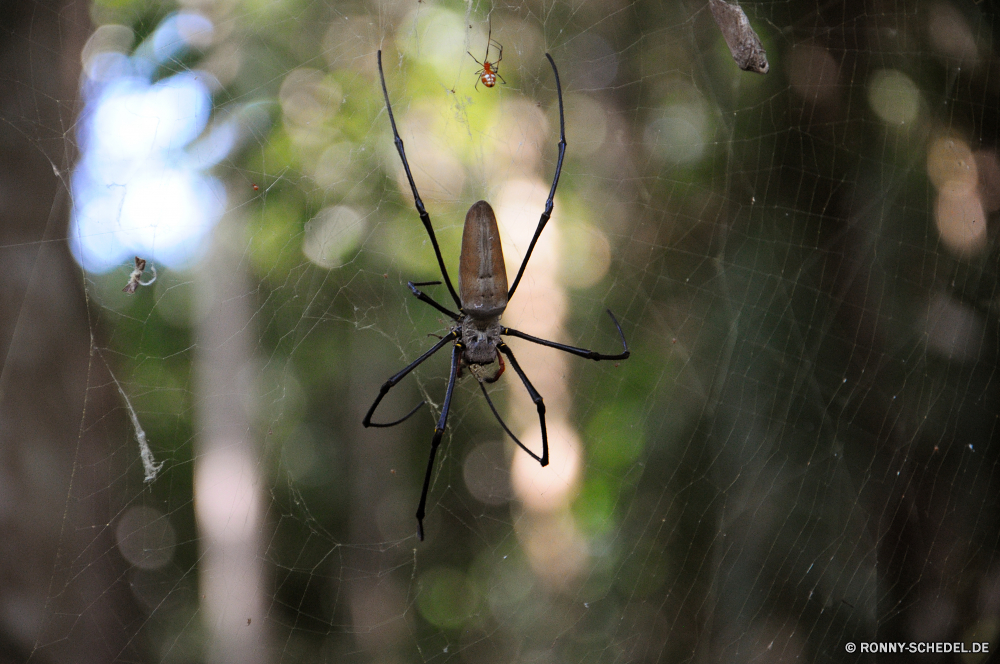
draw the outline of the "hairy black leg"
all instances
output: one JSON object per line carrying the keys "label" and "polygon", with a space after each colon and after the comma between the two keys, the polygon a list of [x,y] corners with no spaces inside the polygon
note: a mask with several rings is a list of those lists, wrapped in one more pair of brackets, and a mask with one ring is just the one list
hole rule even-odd
{"label": "hairy black leg", "polygon": [[566,352],[588,359],[597,361],[606,360],[625,360],[631,355],[620,325],[613,313],[609,309],[607,312],[615,325],[623,343],[623,352],[618,354],[603,354],[587,349],[566,345],[532,336],[514,329],[505,327],[501,327],[501,334],[520,338],[537,344]]}
{"label": "hairy black leg", "polygon": [[457,333],[452,331],[426,352],[399,372],[387,380],[380,388],[379,394],[368,411],[362,423],[366,427],[389,427],[394,426],[404,421],[414,414],[424,404],[423,400],[403,418],[389,423],[377,423],[370,421],[380,402],[389,391],[393,387],[398,383],[411,371],[434,354],[449,342],[457,338]]}
{"label": "hairy black leg", "polygon": [[381,83],[394,137],[394,142],[401,159],[414,197],[415,205],[421,220],[431,241],[445,283],[456,305],[461,309],[461,301],[453,286],[447,271],[430,218],[418,193],[405,153],[403,143],[398,132],[390,104],[382,66],[381,50],[379,50],[377,57]]}
{"label": "hairy black leg", "polygon": [[[484,383],[482,380],[479,384],[485,398],[493,414],[503,429],[520,448],[537,461],[541,462],[542,458],[537,455],[524,445],[513,433],[506,424],[495,407],[486,390]],[[544,462],[542,465],[546,465]]]}
{"label": "hairy black leg", "polygon": [[553,201],[561,172],[566,148],[564,113],[562,93],[558,71],[551,55],[546,53],[555,75],[559,108],[560,122],[560,140],[558,146],[559,150],[555,173],[547,200],[538,225],[530,243],[527,251],[508,293],[508,301],[512,298],[524,272],[536,243],[551,215],[553,207]]}
{"label": "hairy black leg", "polygon": [[418,289],[419,286],[440,285],[442,281],[416,282],[409,281],[408,285],[415,297],[424,302],[432,306],[446,315],[457,321],[461,316],[449,310],[442,305],[438,303],[432,298]]}
{"label": "hairy black leg", "polygon": [[505,355],[506,355],[511,365],[522,381],[536,407],[538,413],[542,437],[542,453],[541,458],[537,457],[521,444],[521,447],[533,457],[538,459],[542,467],[548,465],[549,456],[545,418],[545,408],[543,400],[541,396],[533,386],[516,360],[511,350],[506,344],[501,342],[496,348]]}
{"label": "hairy black leg", "polygon": [[431,448],[416,517],[418,522],[418,538],[422,541],[424,540],[423,519],[425,515],[425,507],[437,449],[440,443],[446,424],[450,408],[452,396],[458,373],[463,348],[461,343],[456,343],[453,348],[452,354],[450,376],[442,409],[431,443]]}

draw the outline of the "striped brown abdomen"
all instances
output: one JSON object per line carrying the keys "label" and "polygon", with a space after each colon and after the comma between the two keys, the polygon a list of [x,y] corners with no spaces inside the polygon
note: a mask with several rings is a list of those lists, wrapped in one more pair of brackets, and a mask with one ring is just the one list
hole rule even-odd
{"label": "striped brown abdomen", "polygon": [[505,265],[496,218],[491,206],[482,200],[469,207],[464,226],[459,271],[459,290],[463,312],[475,318],[484,319],[501,316],[508,302],[508,290]]}

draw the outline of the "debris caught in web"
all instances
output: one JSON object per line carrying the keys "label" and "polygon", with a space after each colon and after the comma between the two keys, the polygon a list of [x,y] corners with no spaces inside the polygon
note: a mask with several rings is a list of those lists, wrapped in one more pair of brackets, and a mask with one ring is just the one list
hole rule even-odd
{"label": "debris caught in web", "polygon": [[723,35],[735,61],[742,70],[765,74],[769,71],[769,66],[763,46],[758,36],[750,25],[748,18],[742,8],[725,0],[709,0],[709,5],[715,20]]}
{"label": "debris caught in web", "polygon": [[145,270],[147,260],[135,256],[135,267],[131,273],[127,285],[121,290],[128,294],[134,294],[139,286],[148,286],[154,283],[156,279],[156,270],[154,265],[150,267],[152,277],[147,281],[142,281],[141,278]]}
{"label": "debris caught in web", "polygon": [[158,474],[164,465],[164,461],[156,463],[152,452],[147,441],[146,434],[139,421],[138,416],[131,403],[127,395],[115,376],[112,373],[112,377],[124,401],[132,424],[135,431],[136,439],[139,445],[140,451],[140,456],[144,471],[144,482],[149,483],[155,480]]}

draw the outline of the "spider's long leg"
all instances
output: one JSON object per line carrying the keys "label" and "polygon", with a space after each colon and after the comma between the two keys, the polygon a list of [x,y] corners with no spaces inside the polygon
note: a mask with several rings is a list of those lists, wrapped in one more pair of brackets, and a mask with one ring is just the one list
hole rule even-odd
{"label": "spider's long leg", "polygon": [[374,412],[385,395],[411,371],[434,354],[450,341],[454,340],[457,336],[456,332],[452,331],[431,348],[406,367],[386,381],[380,388],[379,394],[368,411],[362,422],[364,427],[390,427],[401,423],[414,414],[424,403],[423,400],[403,418],[389,423],[376,423],[371,421]]}
{"label": "spider's long leg", "polygon": [[502,342],[496,346],[499,351],[506,355],[514,370],[521,379],[531,398],[536,407],[539,418],[542,437],[542,454],[540,458],[528,450],[525,446],[518,443],[529,455],[538,460],[543,467],[548,465],[549,456],[545,418],[545,408],[543,400],[541,396],[533,386],[516,360],[511,350],[506,344]]}
{"label": "spider's long leg", "polygon": [[590,350],[566,345],[543,339],[506,327],[501,327],[501,334],[521,338],[527,341],[573,354],[588,359],[597,361],[606,360],[624,360],[630,356],[630,351],[619,323],[611,311],[607,310],[619,333],[623,344],[623,352],[618,354],[603,354]]}
{"label": "spider's long leg", "polygon": [[485,380],[479,383],[479,384],[485,398],[491,410],[503,429],[520,448],[537,461],[542,462],[542,458],[537,455],[524,445],[511,431],[501,417],[489,396],[484,384]]}
{"label": "spider's long leg", "polygon": [[561,172],[566,148],[564,112],[563,101],[559,76],[555,63],[550,54],[546,53],[555,75],[560,119],[560,140],[558,146],[558,156],[555,173],[547,200],[538,225],[520,267],[508,293],[508,300],[511,299],[521,279],[536,243],[551,215],[553,207],[553,201]]}
{"label": "spider's long leg", "polygon": [[489,46],[492,41],[492,24],[491,20],[492,16],[490,13],[488,16],[488,36],[487,47],[486,52],[484,56],[484,62],[488,61]]}
{"label": "spider's long leg", "polygon": [[418,522],[418,536],[420,540],[424,541],[423,519],[425,515],[425,507],[437,449],[440,443],[446,424],[450,408],[452,396],[458,373],[463,348],[461,343],[456,343],[453,348],[450,375],[443,406],[431,443],[431,449],[416,517]]}
{"label": "spider's long leg", "polygon": [[405,154],[403,142],[399,135],[390,104],[382,66],[382,55],[380,49],[377,57],[381,83],[394,137],[394,142],[401,159],[414,197],[415,205],[421,220],[430,239],[445,283],[457,306],[461,309],[461,302],[458,295],[453,286],[447,271],[430,218],[419,195]]}
{"label": "spider's long leg", "polygon": [[408,285],[415,297],[424,302],[430,305],[451,318],[456,321],[460,319],[459,315],[449,310],[435,301],[435,300],[418,289],[417,286],[439,285],[443,282],[438,281],[422,282],[415,282],[409,281]]}
{"label": "spider's long leg", "polygon": [[479,91],[478,90],[478,83],[480,80],[481,75],[485,72],[484,65],[473,56],[468,50],[467,52],[470,56],[476,63],[480,65],[481,69],[475,73],[476,77],[477,77],[477,81],[475,85],[475,90]]}
{"label": "spider's long leg", "polygon": [[491,377],[482,379],[483,383],[491,384],[497,382],[504,372],[505,368],[503,357],[498,351],[496,355],[498,362],[499,366],[497,372]]}

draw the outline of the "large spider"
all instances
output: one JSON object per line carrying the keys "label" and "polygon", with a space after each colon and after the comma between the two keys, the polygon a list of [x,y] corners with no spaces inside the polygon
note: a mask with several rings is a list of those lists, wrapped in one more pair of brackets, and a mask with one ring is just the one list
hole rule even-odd
{"label": "large spider", "polygon": [[[430,239],[445,284],[460,313],[453,312],[417,288],[421,286],[440,285],[442,281],[407,283],[414,296],[446,315],[454,321],[450,331],[426,352],[385,382],[363,420],[364,427],[391,427],[405,421],[424,405],[423,401],[400,419],[386,423],[372,422],[371,418],[384,396],[410,372],[449,343],[453,342],[450,373],[444,401],[432,439],[430,453],[417,512],[419,540],[424,540],[423,519],[436,452],[445,429],[456,380],[463,365],[474,375],[492,411],[504,430],[518,446],[543,466],[549,464],[544,402],[501,337],[510,336],[596,361],[628,359],[630,353],[621,326],[612,312],[608,312],[622,340],[623,352],[611,355],[549,341],[501,325],[500,318],[522,277],[536,243],[550,217],[566,148],[563,102],[558,72],[551,55],[546,54],[555,75],[560,115],[560,136],[558,157],[552,185],[537,227],[513,283],[508,291],[505,266],[496,218],[492,208],[486,201],[476,202],[468,211],[464,225],[459,267],[459,294],[452,285],[428,214],[416,188],[393,115],[383,74],[381,50],[378,55],[379,74],[396,146],[412,191],[417,211]],[[517,439],[500,417],[483,384],[495,382],[504,371],[503,355],[507,358],[527,390],[538,411],[542,440],[542,455],[538,456]],[[496,359],[499,367],[492,376],[485,376],[482,367],[493,364]]]}

